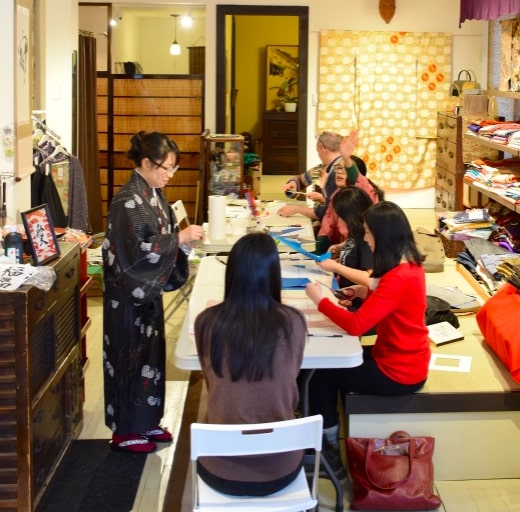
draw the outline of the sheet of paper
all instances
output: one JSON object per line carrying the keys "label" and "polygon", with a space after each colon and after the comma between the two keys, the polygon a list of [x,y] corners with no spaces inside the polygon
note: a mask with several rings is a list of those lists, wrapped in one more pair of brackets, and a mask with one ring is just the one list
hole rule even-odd
{"label": "sheet of paper", "polygon": [[451,372],[463,372],[467,373],[470,371],[472,358],[469,356],[449,355],[436,353],[432,353],[429,368],[431,370],[435,370]]}

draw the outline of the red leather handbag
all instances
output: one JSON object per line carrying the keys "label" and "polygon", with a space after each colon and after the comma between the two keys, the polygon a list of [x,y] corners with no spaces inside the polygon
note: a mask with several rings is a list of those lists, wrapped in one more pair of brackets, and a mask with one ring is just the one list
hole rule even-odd
{"label": "red leather handbag", "polygon": [[406,432],[398,431],[391,434],[387,439],[346,437],[346,450],[349,470],[353,488],[353,497],[349,507],[355,510],[379,510],[383,511],[428,510],[437,509],[441,503],[441,498],[433,493],[434,472],[432,459],[434,448],[434,438],[425,436],[421,437],[412,437]]}

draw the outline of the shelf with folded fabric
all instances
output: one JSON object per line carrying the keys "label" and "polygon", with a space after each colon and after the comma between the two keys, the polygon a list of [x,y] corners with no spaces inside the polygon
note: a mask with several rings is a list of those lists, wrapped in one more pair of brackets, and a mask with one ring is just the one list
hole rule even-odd
{"label": "shelf with folded fabric", "polygon": [[[520,213],[520,202],[516,202],[511,198],[505,197],[503,194],[503,189],[495,189],[480,182],[472,180],[466,177],[464,179],[464,183],[481,195],[485,196],[486,198],[491,199],[515,212]],[[481,197],[478,198],[479,207],[484,205]],[[520,194],[520,187],[519,192]]]}
{"label": "shelf with folded fabric", "polygon": [[466,132],[464,138],[469,140],[476,141],[480,144],[499,151],[505,153],[510,154],[514,156],[520,156],[520,147],[518,148],[511,147],[505,144],[498,143],[491,140],[485,137],[480,136],[472,133]]}

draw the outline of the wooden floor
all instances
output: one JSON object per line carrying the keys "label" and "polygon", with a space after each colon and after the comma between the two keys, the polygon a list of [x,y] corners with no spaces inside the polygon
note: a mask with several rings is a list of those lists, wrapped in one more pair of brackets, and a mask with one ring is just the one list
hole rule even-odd
{"label": "wooden floor", "polygon": [[[436,481],[437,490],[444,503],[439,510],[450,512],[520,512],[520,478],[509,480],[463,481]],[[87,337],[87,352],[88,360],[85,372],[85,381],[84,426],[80,436],[84,439],[102,438],[109,440],[110,432],[104,424],[103,417],[102,358],[102,301],[100,297],[91,297],[89,301],[89,315],[93,321]],[[175,451],[175,441],[171,445],[161,448],[155,453],[148,456],[133,512],[144,512],[163,511],[163,504]],[[173,356],[177,334],[186,311],[185,303],[166,321],[168,344],[168,353],[166,411],[163,424],[169,427],[175,435],[180,427],[189,376],[189,372],[177,369],[173,364]],[[435,219],[431,210],[407,210],[408,215],[413,226],[422,226],[433,230]],[[334,511],[334,492],[328,481],[320,478],[320,512]],[[176,299],[176,293],[166,295],[166,304]],[[163,512],[188,512],[192,508],[186,507],[182,510],[169,510]],[[348,483],[344,492],[347,498],[349,494]],[[345,511],[350,508],[345,500]]]}

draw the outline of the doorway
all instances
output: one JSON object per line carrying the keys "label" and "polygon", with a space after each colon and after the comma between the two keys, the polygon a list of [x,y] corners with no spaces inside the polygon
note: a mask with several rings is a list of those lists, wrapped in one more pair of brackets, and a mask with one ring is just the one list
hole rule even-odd
{"label": "doorway", "polygon": [[[230,115],[233,111],[235,98],[229,91],[234,91],[233,83],[235,70],[233,64],[233,56],[236,45],[240,43],[233,37],[233,17],[240,16],[290,16],[298,18],[298,93],[299,99],[298,103],[297,138],[297,156],[298,160],[297,169],[303,169],[306,161],[307,126],[307,105],[308,85],[307,81],[308,57],[308,7],[300,6],[252,6],[230,5],[217,5],[216,19],[217,25],[217,69],[216,98],[216,129],[218,133],[227,133],[231,128]],[[269,169],[264,169],[264,173],[269,174]]]}

